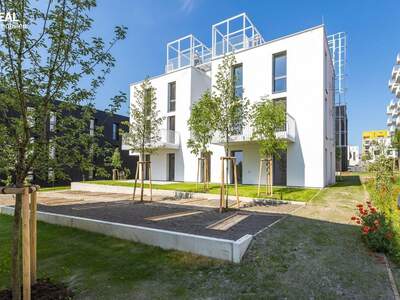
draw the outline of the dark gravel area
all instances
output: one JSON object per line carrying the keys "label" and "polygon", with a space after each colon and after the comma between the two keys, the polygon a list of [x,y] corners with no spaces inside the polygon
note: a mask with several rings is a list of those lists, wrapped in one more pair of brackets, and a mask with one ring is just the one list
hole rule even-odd
{"label": "dark gravel area", "polygon": [[[180,232],[233,240],[237,240],[247,234],[254,234],[277,220],[283,216],[264,213],[249,212],[233,210],[227,211],[221,214],[216,209],[199,207],[151,202],[144,203],[127,201],[120,201],[116,202],[103,202],[87,204],[82,204],[55,206],[50,206],[38,205],[38,211],[55,213],[119,223],[134,225]],[[206,227],[235,213],[244,214],[248,214],[249,217],[225,231],[209,229]],[[180,212],[193,211],[200,211],[204,211],[198,214],[158,221],[145,220],[145,218]]]}

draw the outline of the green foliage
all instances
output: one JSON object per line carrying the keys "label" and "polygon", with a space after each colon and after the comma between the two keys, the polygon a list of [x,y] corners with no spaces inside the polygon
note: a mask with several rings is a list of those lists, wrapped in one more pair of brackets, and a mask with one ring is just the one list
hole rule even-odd
{"label": "green foliage", "polygon": [[216,119],[212,117],[215,113],[217,111],[217,107],[216,103],[212,97],[211,93],[207,90],[201,97],[198,102],[195,103],[192,108],[190,117],[188,121],[188,125],[191,135],[187,143],[188,148],[190,148],[192,153],[198,156],[205,153],[209,152],[208,147],[214,135],[216,124]]}
{"label": "green foliage", "polygon": [[368,171],[375,173],[375,180],[376,188],[375,186],[376,191],[380,192],[384,192],[390,195],[392,188],[393,169],[393,165],[391,159],[384,156],[385,155],[380,155],[376,160],[368,165]]}
{"label": "green foliage", "polygon": [[391,144],[393,148],[394,148],[400,152],[400,130],[396,129],[391,141]]}
{"label": "green foliage", "polygon": [[[126,28],[121,26],[115,27],[115,36],[108,43],[100,37],[90,35],[93,23],[88,12],[97,5],[95,1],[77,1],[69,0],[58,2],[49,1],[46,6],[21,0],[1,0],[0,5],[0,12],[15,12],[20,26],[4,26],[0,35],[0,129],[0,173],[6,176],[12,175],[12,183],[21,185],[30,171],[34,172],[35,176],[46,179],[51,169],[55,178],[66,179],[65,168],[79,167],[83,171],[93,170],[99,174],[104,170],[95,170],[94,162],[102,161],[107,154],[97,143],[102,131],[100,127],[94,135],[89,133],[89,123],[93,115],[97,89],[104,84],[107,75],[115,65],[115,60],[110,52],[114,45],[126,37]],[[115,112],[126,99],[126,95],[121,92],[111,99],[110,112]],[[48,124],[53,114],[57,121],[54,132],[50,132]],[[55,156],[49,158],[49,152],[55,152]]]}
{"label": "green foliage", "polygon": [[112,156],[111,163],[114,168],[118,170],[122,167],[122,162],[119,148],[115,148],[114,152]]}
{"label": "green foliage", "polygon": [[235,90],[235,85],[236,79],[233,73],[233,68],[236,64],[236,60],[234,55],[228,55],[223,58],[222,63],[218,66],[218,70],[216,74],[216,84],[213,86],[216,92],[213,96],[214,101],[215,99],[217,109],[212,117],[215,121],[216,129],[223,139],[224,137],[226,155],[229,155],[229,147],[230,137],[241,132],[247,121],[249,110],[249,100],[246,98],[242,98],[236,95]]}
{"label": "green foliage", "polygon": [[265,99],[260,102],[254,104],[251,113],[251,124],[253,129],[252,138],[253,140],[257,140],[260,146],[260,155],[263,157],[280,157],[280,151],[287,149],[287,142],[277,137],[275,133],[285,127],[286,123],[286,114],[284,105],[281,103],[275,103],[269,99]]}
{"label": "green foliage", "polygon": [[148,78],[146,78],[140,86],[139,88],[135,88],[134,95],[135,101],[132,101],[130,113],[131,116],[130,121],[125,123],[130,131],[123,133],[125,144],[129,146],[132,151],[140,152],[142,161],[146,153],[154,153],[159,147],[159,141],[161,140],[160,131],[160,127],[165,118],[159,116],[160,112],[157,108],[157,102],[155,90],[152,86]]}

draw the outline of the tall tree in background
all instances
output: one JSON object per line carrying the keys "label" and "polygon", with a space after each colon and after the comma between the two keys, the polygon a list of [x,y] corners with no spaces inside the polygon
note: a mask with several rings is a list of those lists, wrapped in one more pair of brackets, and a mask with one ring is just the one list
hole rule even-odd
{"label": "tall tree in background", "polygon": [[[233,71],[234,67],[237,63],[234,55],[228,55],[223,58],[222,62],[218,67],[216,75],[216,82],[214,86],[215,93],[213,94],[213,98],[217,105],[217,109],[213,117],[215,118],[216,130],[223,140],[224,141],[225,155],[226,157],[230,156],[230,144],[231,136],[239,134],[245,125],[248,117],[249,109],[249,100],[237,94],[235,88],[237,79]],[[226,167],[226,182],[228,182],[229,174],[228,175],[229,169],[227,164]],[[228,197],[228,187],[226,190],[226,200]],[[228,205],[228,201],[224,202]]]}
{"label": "tall tree in background", "polygon": [[274,157],[279,159],[281,151],[287,149],[287,142],[284,140],[276,136],[276,132],[285,127],[286,121],[286,117],[285,108],[283,103],[275,103],[269,99],[265,99],[252,105],[251,118],[251,123],[253,130],[252,135],[252,139],[258,142],[259,146],[260,156],[267,161],[267,181],[270,185],[269,189],[271,196],[273,193],[272,182],[273,170],[273,166],[272,162]]}
{"label": "tall tree in background", "polygon": [[191,133],[191,136],[187,142],[187,145],[191,152],[198,157],[202,157],[204,180],[204,188],[205,190],[209,179],[209,171],[206,173],[206,167],[208,171],[209,156],[211,153],[209,149],[209,146],[215,133],[216,120],[213,116],[217,110],[217,104],[212,97],[210,91],[207,90],[201,97],[198,102],[195,103],[192,108],[190,117],[188,121],[188,126]]}
{"label": "tall tree in background", "polygon": [[400,130],[396,129],[391,141],[391,143],[392,147],[396,150],[397,156],[397,161],[398,165],[397,166],[399,171],[400,169]]}
{"label": "tall tree in background", "polygon": [[[39,176],[47,173],[51,168],[56,176],[61,176],[64,164],[73,165],[77,163],[84,168],[91,167],[88,160],[92,159],[95,151],[93,137],[89,132],[89,120],[92,115],[96,91],[104,83],[106,76],[114,66],[115,61],[110,51],[117,41],[126,38],[126,27],[115,27],[115,36],[108,44],[100,37],[90,37],[93,21],[87,14],[97,5],[95,0],[80,1],[70,0],[49,0],[47,4],[22,0],[0,0],[0,12],[15,14],[17,20],[7,21],[1,29],[0,40],[0,113],[2,117],[0,124],[0,166],[6,166],[11,177],[12,184],[17,187],[23,187],[27,175],[33,171]],[[20,299],[21,265],[20,253],[21,241],[21,209],[22,195],[16,195],[13,229],[12,262],[12,287],[14,299]],[[49,120],[52,113],[57,117],[55,132],[63,132],[50,141]],[[121,104],[127,97],[121,93],[112,99],[111,112],[118,110]],[[56,156],[49,158],[49,149],[56,149]],[[75,115],[76,110],[83,110],[83,114]]]}
{"label": "tall tree in background", "polygon": [[[124,142],[131,150],[140,153],[139,162],[145,162],[145,155],[153,153],[159,148],[159,143],[161,139],[160,131],[160,127],[165,118],[159,116],[160,112],[157,108],[157,100],[155,90],[148,79],[145,79],[139,88],[135,88],[134,95],[134,100],[131,104],[130,115],[130,121],[125,123],[129,129],[128,133],[124,133]],[[141,163],[140,177],[141,181],[141,201],[143,201],[144,183],[144,164]]]}

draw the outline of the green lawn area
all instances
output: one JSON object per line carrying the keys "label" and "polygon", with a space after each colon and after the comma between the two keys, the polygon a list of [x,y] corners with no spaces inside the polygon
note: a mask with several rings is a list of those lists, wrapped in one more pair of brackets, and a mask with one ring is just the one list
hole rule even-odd
{"label": "green lawn area", "polygon": [[69,190],[70,188],[70,186],[57,186],[53,187],[48,187],[40,188],[40,192],[47,192],[54,191],[65,190]]}
{"label": "green lawn area", "polygon": [[[273,198],[286,200],[307,202],[318,193],[319,189],[307,188],[297,188],[279,187],[274,187]],[[172,190],[188,192],[204,192],[202,183],[198,185],[198,189],[196,191],[196,183],[187,182],[181,183],[159,184],[154,184],[152,185],[154,189]],[[258,198],[257,193],[257,185],[238,185],[238,191],[240,196],[247,197]],[[108,185],[117,186],[133,187],[134,183],[123,181],[101,180],[97,181],[86,181],[85,183]],[[210,184],[208,193],[215,194],[220,194],[219,184]],[[229,191],[229,195],[234,195],[234,186],[230,184]],[[262,192],[260,198],[265,197],[265,185],[261,190]],[[150,187],[146,182],[145,187]]]}
{"label": "green lawn area", "polygon": [[[65,282],[76,292],[76,299],[268,299],[393,299],[385,266],[373,254],[369,252],[361,241],[359,228],[348,221],[355,212],[355,204],[364,201],[364,191],[357,177],[345,177],[343,182],[323,190],[318,196],[305,207],[259,235],[254,239],[241,264],[232,264],[173,251],[169,251],[74,229],[39,223],[38,251],[39,277],[47,276]],[[11,232],[11,217],[0,215],[0,289],[9,285],[9,275]]]}

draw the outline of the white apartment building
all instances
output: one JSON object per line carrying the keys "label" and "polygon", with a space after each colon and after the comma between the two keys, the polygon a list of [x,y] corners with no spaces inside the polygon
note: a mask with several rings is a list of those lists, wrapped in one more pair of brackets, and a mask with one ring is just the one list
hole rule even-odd
{"label": "white apartment building", "polygon": [[[162,149],[148,157],[152,163],[152,179],[166,181],[196,181],[197,157],[190,153],[187,144],[190,134],[187,124],[192,106],[207,89],[213,89],[216,73],[224,55],[234,52],[237,63],[233,70],[237,78],[236,91],[254,103],[265,97],[286,103],[287,118],[286,127],[276,134],[288,142],[287,151],[281,155],[281,159],[274,159],[274,185],[281,185],[305,187],[322,187],[335,183],[335,140],[334,117],[334,72],[324,25],[318,26],[270,41],[265,40],[244,12],[212,26],[212,46],[208,47],[192,35],[187,36],[167,44],[167,60],[164,74],[150,78],[151,84],[156,90],[158,108],[166,118],[162,132]],[[230,151],[237,161],[239,182],[245,184],[257,184],[258,176],[260,156],[257,142],[250,139],[252,130],[248,125],[239,135],[232,137]],[[221,156],[224,156],[224,147],[219,136],[216,136],[211,145],[211,182],[220,182]],[[134,101],[134,89],[142,83],[137,82],[130,85],[130,101]]]}
{"label": "white apartment building", "polygon": [[360,157],[359,146],[348,146],[348,152],[347,150],[348,158],[348,165],[351,167],[359,166],[361,161],[360,162]]}
{"label": "white apartment building", "polygon": [[386,112],[388,116],[387,123],[388,129],[391,136],[394,134],[396,129],[400,129],[400,52],[396,59],[396,63],[392,70],[391,77],[388,84],[389,89],[393,93],[394,97],[390,102],[387,108]]}

